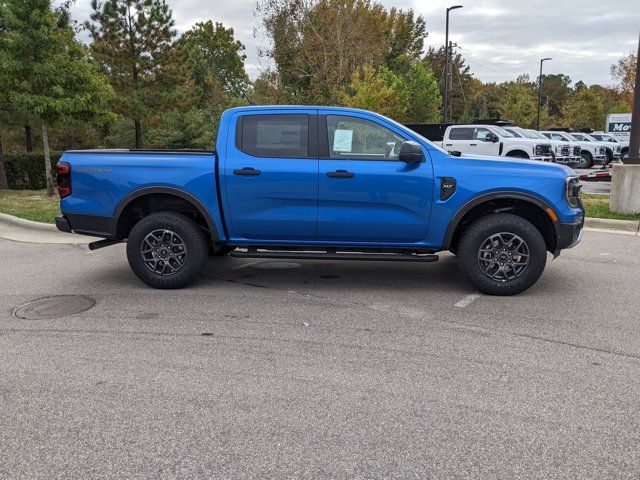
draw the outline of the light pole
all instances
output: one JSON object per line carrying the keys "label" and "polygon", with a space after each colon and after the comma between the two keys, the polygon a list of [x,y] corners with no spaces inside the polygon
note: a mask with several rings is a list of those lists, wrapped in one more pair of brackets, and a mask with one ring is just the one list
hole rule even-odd
{"label": "light pole", "polygon": [[450,96],[450,57],[449,34],[449,14],[451,10],[463,8],[461,4],[446,8],[446,22],[445,45],[445,74],[444,103],[443,120],[445,124],[451,121]]}
{"label": "light pole", "polygon": [[541,98],[542,75],[543,62],[548,60],[552,60],[552,58],[542,58],[540,61],[540,70],[538,86],[538,98],[537,113],[537,117],[536,130],[540,130],[540,120]]}

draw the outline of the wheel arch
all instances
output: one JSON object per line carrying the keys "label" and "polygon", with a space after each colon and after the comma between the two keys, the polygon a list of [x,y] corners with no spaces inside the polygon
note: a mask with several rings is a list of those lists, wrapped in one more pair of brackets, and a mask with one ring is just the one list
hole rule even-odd
{"label": "wheel arch", "polygon": [[515,148],[505,153],[505,156],[512,157],[530,158],[530,155],[525,151],[519,148]]}
{"label": "wheel arch", "polygon": [[556,254],[556,246],[561,237],[561,229],[557,214],[552,206],[543,200],[533,195],[517,191],[499,191],[482,194],[472,199],[459,208],[449,223],[444,237],[443,248],[455,250],[460,237],[468,225],[481,216],[491,213],[507,212],[514,213],[528,220],[536,226],[544,238],[548,251]]}
{"label": "wheel arch", "polygon": [[181,189],[167,186],[150,186],[141,188],[129,193],[120,201],[115,210],[113,215],[117,220],[117,224],[116,231],[119,238],[126,238],[125,231],[127,235],[132,226],[123,223],[126,217],[124,215],[134,206],[142,203],[145,199],[158,198],[168,198],[172,197],[181,200],[185,205],[189,205],[200,215],[208,230],[212,241],[217,243],[220,239],[216,225],[211,214],[204,204],[193,195]]}

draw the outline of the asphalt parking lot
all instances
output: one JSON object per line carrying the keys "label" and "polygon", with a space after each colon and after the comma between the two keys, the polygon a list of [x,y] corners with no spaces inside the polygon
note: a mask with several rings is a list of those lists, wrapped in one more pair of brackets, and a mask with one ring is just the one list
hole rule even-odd
{"label": "asphalt parking lot", "polygon": [[[582,245],[549,262],[543,277],[532,289],[516,297],[481,297],[460,277],[453,255],[444,254],[436,265],[351,262],[289,262],[224,258],[211,261],[206,272],[192,287],[179,291],[155,291],[141,284],[128,269],[122,244],[90,253],[85,246],[28,244],[0,239],[3,273],[0,294],[0,478],[611,478],[637,478],[640,470],[640,236],[587,231]],[[76,293],[94,298],[97,305],[81,314],[50,320],[23,320],[12,316],[14,308],[38,297]]]}

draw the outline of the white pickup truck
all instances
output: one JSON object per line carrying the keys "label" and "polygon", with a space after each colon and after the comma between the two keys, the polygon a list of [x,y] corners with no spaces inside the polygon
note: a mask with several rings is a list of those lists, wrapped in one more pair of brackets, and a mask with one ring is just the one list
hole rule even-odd
{"label": "white pickup truck", "polygon": [[565,140],[571,142],[576,142],[580,145],[581,151],[580,158],[577,164],[577,168],[590,168],[596,163],[601,164],[605,164],[607,160],[606,148],[598,142],[594,140],[584,139],[584,134],[569,133],[561,131],[542,131],[541,133],[545,135],[548,138],[555,140]]}
{"label": "white pickup truck", "polygon": [[629,146],[629,142],[613,136],[607,133],[601,132],[594,132],[590,134],[590,136],[602,142],[611,144],[610,146],[613,150],[613,155],[615,159],[624,160],[628,155]]}
{"label": "white pickup truck", "polygon": [[525,158],[543,161],[553,161],[552,148],[550,142],[541,140],[518,137],[498,126],[492,125],[454,125],[447,128],[444,134],[442,146],[447,151],[485,155]]}
{"label": "white pickup truck", "polygon": [[503,127],[504,129],[517,136],[520,136],[524,138],[548,140],[551,144],[554,155],[554,161],[557,163],[562,163],[566,164],[573,163],[577,163],[580,159],[580,147],[576,141],[572,142],[565,140],[561,140],[549,139],[539,132],[532,129],[526,129],[519,127]]}

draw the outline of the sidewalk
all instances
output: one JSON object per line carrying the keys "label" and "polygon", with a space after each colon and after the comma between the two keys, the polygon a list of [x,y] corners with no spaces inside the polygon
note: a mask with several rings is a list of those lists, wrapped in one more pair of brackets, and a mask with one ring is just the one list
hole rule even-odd
{"label": "sidewalk", "polygon": [[21,242],[32,243],[73,244],[87,244],[93,241],[100,240],[99,238],[61,232],[57,230],[55,225],[41,223],[27,220],[6,214],[0,213],[0,238]]}

